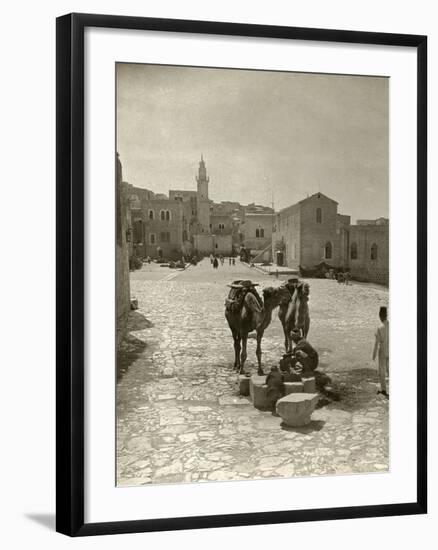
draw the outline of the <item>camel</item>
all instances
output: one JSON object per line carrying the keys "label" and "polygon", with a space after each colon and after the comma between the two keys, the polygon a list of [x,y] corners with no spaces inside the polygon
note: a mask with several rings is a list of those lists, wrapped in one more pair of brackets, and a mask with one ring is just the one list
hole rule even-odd
{"label": "camel", "polygon": [[[262,355],[261,344],[264,332],[271,322],[273,310],[283,301],[288,297],[289,293],[285,287],[268,287],[263,290],[263,302],[253,288],[254,285],[248,281],[237,281],[236,283],[249,283],[241,288],[250,288],[246,293],[241,307],[233,307],[233,301],[227,300],[226,305],[225,315],[232,333],[234,342],[235,358],[234,367],[241,375],[247,356],[247,342],[249,333],[256,330],[256,338],[257,342],[256,353],[258,364],[258,375],[265,375],[261,366],[261,359]],[[237,285],[232,285],[235,289]]]}
{"label": "camel", "polygon": [[310,319],[308,303],[309,298],[310,288],[308,283],[297,283],[292,292],[288,290],[288,298],[281,302],[278,315],[283,327],[285,339],[284,345],[287,353],[292,351],[292,344],[291,333],[293,329],[297,328],[301,329],[302,336],[306,339],[310,326]]}

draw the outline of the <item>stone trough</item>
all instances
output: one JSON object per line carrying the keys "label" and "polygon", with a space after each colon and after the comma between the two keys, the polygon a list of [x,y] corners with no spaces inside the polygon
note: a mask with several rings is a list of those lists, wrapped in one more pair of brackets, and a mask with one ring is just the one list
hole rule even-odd
{"label": "stone trough", "polygon": [[255,408],[265,410],[268,406],[266,376],[253,375],[250,379],[249,386],[249,391],[251,400]]}
{"label": "stone trough", "polygon": [[278,400],[276,406],[276,411],[283,420],[286,425],[294,427],[304,426],[310,423],[311,419],[311,415],[315,409],[319,397],[317,393],[311,393],[300,392],[296,393],[291,393]]}
{"label": "stone trough", "polygon": [[[316,406],[318,399],[318,395],[316,391],[315,377],[307,377],[300,381],[288,382],[284,382],[284,397],[277,401],[277,412],[283,419],[286,424],[292,426],[302,426],[310,423],[310,417]],[[239,378],[239,393],[245,396],[249,395],[254,407],[261,410],[266,410],[269,406],[269,402],[267,396],[266,376],[253,375],[249,377],[242,375]]]}

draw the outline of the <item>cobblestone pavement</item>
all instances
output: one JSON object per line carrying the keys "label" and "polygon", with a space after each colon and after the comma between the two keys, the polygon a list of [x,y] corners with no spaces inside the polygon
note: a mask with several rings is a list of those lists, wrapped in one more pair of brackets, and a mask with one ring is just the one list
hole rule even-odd
{"label": "cobblestone pavement", "polygon": [[[314,475],[388,471],[388,401],[378,393],[377,372],[371,358],[378,308],[388,302],[387,289],[364,284],[340,285],[334,281],[311,279],[310,313],[311,319],[309,339],[320,353],[320,370],[331,378],[331,391],[323,396],[309,426],[302,428],[283,427],[280,418],[253,408],[247,398],[237,396],[237,375],[232,370],[234,356],[231,335],[224,316],[224,302],[228,289],[226,284],[237,278],[250,278],[263,286],[278,285],[281,281],[239,263],[234,267],[225,265],[214,271],[208,259],[182,272],[152,265],[131,274],[131,294],[139,300],[139,309],[131,314],[130,337],[119,352],[117,394],[117,478],[119,486],[181,482],[250,479]],[[283,335],[276,311],[263,340],[263,365],[266,371],[281,358],[283,351]],[[255,340],[249,339],[247,367],[256,372]]]}

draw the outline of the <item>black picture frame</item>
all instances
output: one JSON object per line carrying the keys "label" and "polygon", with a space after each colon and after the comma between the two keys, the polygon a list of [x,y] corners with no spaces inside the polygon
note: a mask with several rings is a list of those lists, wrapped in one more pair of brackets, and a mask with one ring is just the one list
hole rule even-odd
{"label": "black picture frame", "polygon": [[[57,180],[57,310],[56,433],[57,437],[56,452],[57,469],[56,530],[70,536],[77,536],[248,525],[416,514],[424,514],[427,510],[427,287],[427,69],[427,36],[243,24],[72,13],[58,18],[56,51],[57,61],[57,101],[56,105],[57,127],[56,175]],[[84,29],[93,27],[221,35],[392,46],[415,48],[417,53],[417,246],[418,304],[417,327],[418,354],[417,367],[417,497],[416,502],[318,509],[190,517],[166,518],[118,522],[84,523],[84,217]]]}

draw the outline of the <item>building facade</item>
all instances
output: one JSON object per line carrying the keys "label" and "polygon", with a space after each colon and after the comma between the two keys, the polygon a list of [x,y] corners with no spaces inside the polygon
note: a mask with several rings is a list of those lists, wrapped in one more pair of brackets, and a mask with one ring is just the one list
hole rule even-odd
{"label": "building facade", "polygon": [[243,246],[250,251],[251,255],[255,261],[260,261],[264,260],[268,261],[271,259],[272,237],[272,232],[274,221],[274,214],[272,213],[259,212],[255,213],[247,212],[245,215],[244,223],[242,224],[241,229],[243,236]]}
{"label": "building facade", "polygon": [[317,193],[276,213],[272,243],[272,252],[274,260],[279,264],[304,271],[313,269],[320,264],[324,263],[339,269],[349,270],[354,278],[360,280],[388,284],[389,276],[389,220],[382,218],[375,220],[363,220],[352,226],[350,216],[339,214],[337,202],[321,193]]}
{"label": "building facade", "polygon": [[[176,260],[183,256],[216,254],[229,255],[237,253],[244,242],[244,232],[245,220],[248,215],[247,229],[253,232],[251,247],[257,250],[266,248],[272,231],[272,222],[266,222],[263,216],[273,210],[254,203],[244,206],[237,202],[229,201],[214,203],[209,197],[209,178],[202,154],[196,177],[196,190],[185,190],[169,189],[169,195],[157,194],[149,190],[126,184],[130,204],[132,241],[130,245],[131,257]],[[260,227],[255,227],[257,218]],[[272,214],[265,219],[271,221]]]}
{"label": "building facade", "polygon": [[130,219],[129,199],[122,179],[122,167],[118,153],[116,159],[116,334],[117,346],[118,348],[126,333],[128,317],[130,310],[130,291],[129,268],[129,249],[127,237],[129,235]]}

